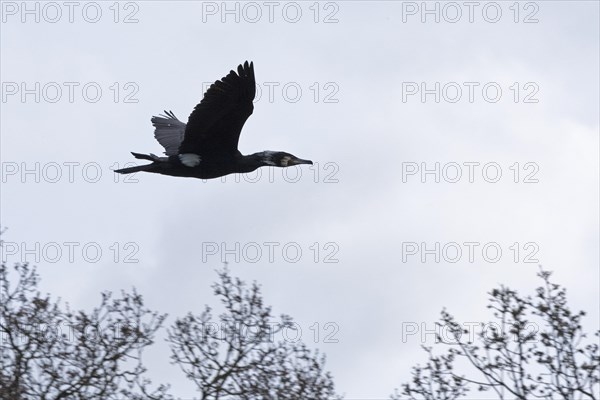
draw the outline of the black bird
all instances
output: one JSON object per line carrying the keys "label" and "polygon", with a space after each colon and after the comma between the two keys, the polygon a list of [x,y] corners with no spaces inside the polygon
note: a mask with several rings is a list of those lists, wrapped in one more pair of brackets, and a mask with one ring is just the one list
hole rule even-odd
{"label": "black bird", "polygon": [[312,164],[312,161],[300,159],[288,153],[276,151],[265,151],[248,155],[242,155],[237,148],[241,130],[245,122],[252,113],[256,88],[253,63],[246,62],[242,65],[238,65],[237,74],[233,70],[226,76],[211,85],[200,102],[190,114],[187,125],[177,119],[173,113],[165,111],[165,115],[153,116],[151,121],[155,128],[155,138],[165,149],[164,154],[168,157],[159,157],[153,154],[132,153],[136,158],[152,161],[150,164],[115,170],[116,173],[126,174],[142,171],[167,175],[210,179],[233,173],[247,173],[264,166],[287,167],[300,164]]}

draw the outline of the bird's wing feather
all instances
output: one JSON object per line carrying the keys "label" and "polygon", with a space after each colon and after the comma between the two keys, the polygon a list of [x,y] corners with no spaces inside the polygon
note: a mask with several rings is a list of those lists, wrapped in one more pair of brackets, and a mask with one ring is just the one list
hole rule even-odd
{"label": "bird's wing feather", "polygon": [[155,129],[154,135],[156,139],[165,149],[164,155],[165,154],[169,156],[178,154],[179,148],[184,138],[186,128],[186,124],[178,120],[174,114],[170,111],[164,111],[166,115],[154,116],[152,117],[151,121]]}
{"label": "bird's wing feather", "polygon": [[188,120],[184,138],[179,149],[179,153],[193,153],[209,157],[230,156],[238,153],[237,149],[240,132],[246,120],[253,113],[253,100],[256,92],[253,64],[246,61],[243,65],[238,65],[237,74],[233,70],[226,76],[212,84],[206,92],[201,102],[195,107]]}

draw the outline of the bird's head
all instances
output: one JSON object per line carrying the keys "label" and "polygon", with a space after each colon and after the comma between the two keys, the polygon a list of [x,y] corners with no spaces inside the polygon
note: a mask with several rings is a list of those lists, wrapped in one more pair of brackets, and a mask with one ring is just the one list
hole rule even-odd
{"label": "bird's head", "polygon": [[313,164],[313,161],[301,159],[291,154],[285,152],[271,151],[265,151],[259,154],[261,159],[264,164],[268,166],[287,167],[302,164]]}

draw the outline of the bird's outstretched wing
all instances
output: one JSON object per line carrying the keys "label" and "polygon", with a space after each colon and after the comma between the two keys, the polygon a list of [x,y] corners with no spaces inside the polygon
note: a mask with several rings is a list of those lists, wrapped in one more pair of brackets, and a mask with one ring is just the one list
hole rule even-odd
{"label": "bird's outstretched wing", "polygon": [[186,124],[178,120],[176,116],[170,111],[165,111],[165,115],[153,116],[151,121],[155,129],[154,135],[156,139],[165,149],[164,154],[169,156],[178,154],[179,148],[184,138],[186,128]]}
{"label": "bird's outstretched wing", "polygon": [[179,148],[179,154],[192,153],[207,157],[213,157],[232,156],[238,154],[237,146],[241,130],[246,120],[253,113],[253,100],[256,92],[253,64],[246,61],[243,65],[238,65],[237,74],[233,70],[226,76],[212,84],[206,92],[201,102],[195,107],[188,120],[184,138]]}

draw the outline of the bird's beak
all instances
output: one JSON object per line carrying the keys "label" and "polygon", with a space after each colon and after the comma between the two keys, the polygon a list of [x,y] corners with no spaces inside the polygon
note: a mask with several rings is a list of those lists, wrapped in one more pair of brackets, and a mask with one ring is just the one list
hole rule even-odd
{"label": "bird's beak", "polygon": [[291,165],[305,164],[309,164],[311,165],[314,163],[310,160],[306,160],[297,158],[293,160],[292,159]]}

